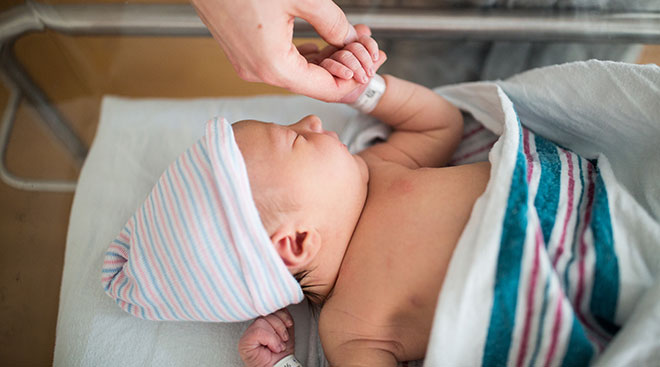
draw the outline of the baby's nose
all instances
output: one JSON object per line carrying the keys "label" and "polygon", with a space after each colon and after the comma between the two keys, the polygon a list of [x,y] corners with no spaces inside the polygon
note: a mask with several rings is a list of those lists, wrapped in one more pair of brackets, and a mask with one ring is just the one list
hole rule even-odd
{"label": "baby's nose", "polygon": [[322,131],[323,133],[322,122],[318,116],[314,115],[310,115],[305,118],[305,122],[307,126],[307,128],[314,132],[321,133]]}

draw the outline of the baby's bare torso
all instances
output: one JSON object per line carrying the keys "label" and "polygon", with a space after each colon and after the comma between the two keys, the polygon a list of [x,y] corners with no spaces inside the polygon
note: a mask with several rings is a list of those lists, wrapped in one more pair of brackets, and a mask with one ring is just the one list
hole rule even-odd
{"label": "baby's bare torso", "polygon": [[325,349],[350,342],[390,351],[399,361],[420,359],[425,355],[437,299],[452,253],[470,215],[475,200],[483,193],[489,177],[490,163],[484,162],[453,167],[409,169],[395,163],[366,161],[369,165],[370,179],[367,201],[348,248],[335,286],[321,312],[320,333]]}

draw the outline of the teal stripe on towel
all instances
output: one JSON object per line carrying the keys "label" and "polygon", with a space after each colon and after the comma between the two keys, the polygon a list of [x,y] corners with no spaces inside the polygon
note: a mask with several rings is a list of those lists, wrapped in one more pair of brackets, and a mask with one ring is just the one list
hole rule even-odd
{"label": "teal stripe on towel", "polygon": [[561,161],[556,146],[547,140],[535,134],[535,141],[536,149],[541,168],[541,173],[538,192],[535,198],[534,205],[537,211],[542,230],[544,241],[546,248],[555,223],[560,192],[562,167]]}
{"label": "teal stripe on towel", "polygon": [[594,352],[594,348],[585,333],[584,326],[577,320],[575,312],[572,311],[573,319],[569,342],[561,365],[567,367],[581,367],[588,366],[591,359],[592,359]]}
{"label": "teal stripe on towel", "polygon": [[516,305],[524,244],[527,224],[528,201],[528,186],[526,180],[526,159],[523,153],[522,134],[522,128],[518,120],[519,133],[518,148],[505,217],[502,226],[502,232],[497,262],[493,303],[485,348],[483,356],[482,365],[487,366],[499,366],[507,364],[508,357],[516,315]]}
{"label": "teal stripe on towel", "polygon": [[620,329],[615,323],[616,310],[619,293],[619,275],[618,260],[615,251],[609,207],[606,188],[597,166],[594,161],[595,171],[595,193],[591,226],[593,232],[594,246],[596,256],[595,273],[590,305],[591,313],[602,328],[612,336]]}

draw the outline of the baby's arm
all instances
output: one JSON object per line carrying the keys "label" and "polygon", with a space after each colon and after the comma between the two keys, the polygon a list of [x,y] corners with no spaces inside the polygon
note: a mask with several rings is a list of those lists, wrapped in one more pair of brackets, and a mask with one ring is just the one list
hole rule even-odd
{"label": "baby's arm", "polygon": [[454,152],[460,141],[463,128],[463,120],[460,111],[446,100],[429,89],[417,84],[396,78],[390,75],[385,75],[386,91],[376,107],[370,114],[395,129],[386,143],[374,145],[363,153],[367,156],[373,154],[385,160],[400,163],[410,168],[431,167],[440,167],[446,165]]}
{"label": "baby's arm", "polygon": [[[427,88],[417,84],[399,79],[390,75],[385,75],[386,90],[378,104],[370,114],[395,129],[386,143],[374,145],[360,154],[366,157],[374,155],[384,160],[397,162],[411,168],[443,166],[448,162],[460,141],[463,121],[459,110],[442,97]],[[337,52],[341,52],[342,58],[331,55],[329,59],[332,63],[322,62],[319,64],[338,76],[350,69],[356,73],[361,70],[360,65],[366,66],[361,55],[376,50],[375,42],[370,36],[370,30],[365,25],[357,25],[356,29],[361,37],[358,41]],[[352,103],[367,86],[352,80],[341,80],[351,92],[344,97],[343,102]],[[381,57],[375,62],[368,66],[375,71],[386,59],[385,54],[379,50]]]}

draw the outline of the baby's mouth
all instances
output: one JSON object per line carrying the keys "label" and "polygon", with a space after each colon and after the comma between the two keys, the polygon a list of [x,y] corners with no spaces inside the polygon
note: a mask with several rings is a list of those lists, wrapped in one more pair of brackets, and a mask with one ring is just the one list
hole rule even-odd
{"label": "baby's mouth", "polygon": [[336,132],[327,130],[324,130],[323,133],[324,134],[332,137],[338,140],[339,140],[338,134]]}

